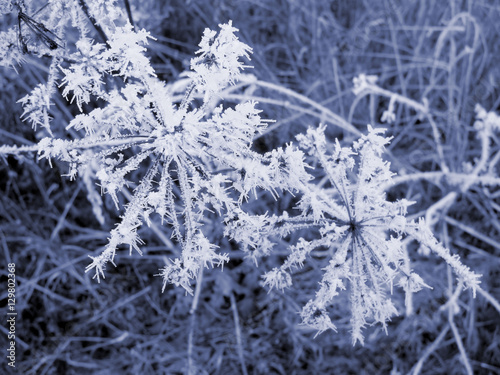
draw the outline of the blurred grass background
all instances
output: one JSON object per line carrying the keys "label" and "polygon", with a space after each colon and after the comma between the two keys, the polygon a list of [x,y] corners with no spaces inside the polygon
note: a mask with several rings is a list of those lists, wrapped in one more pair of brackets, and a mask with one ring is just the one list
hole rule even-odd
{"label": "blurred grass background", "polygon": [[[157,38],[148,50],[160,78],[172,83],[188,67],[204,29],[232,19],[241,39],[253,48],[250,73],[281,88],[280,92],[260,86],[251,97],[271,98],[275,101],[260,100],[264,118],[277,120],[272,129],[256,140],[255,149],[264,152],[288,143],[309,126],[317,126],[324,115],[296,97],[286,94],[288,88],[348,120],[363,132],[368,124],[386,127],[393,138],[388,159],[399,174],[439,170],[439,161],[431,125],[405,106],[397,106],[394,124],[380,124],[381,113],[388,108],[388,99],[370,96],[357,100],[351,91],[353,78],[361,73],[378,75],[378,85],[420,102],[426,97],[436,121],[447,165],[457,173],[480,156],[480,144],[473,129],[475,103],[493,111],[500,111],[500,1],[417,1],[225,0],[131,1],[134,24],[147,29]],[[111,202],[106,202],[106,224],[101,226],[94,217],[81,180],[71,181],[64,177],[66,166],[55,163],[53,168],[32,158],[9,158],[0,163],[0,244],[5,264],[15,261],[17,278],[17,374],[181,374],[186,367],[191,297],[172,287],[161,293],[161,279],[153,276],[172,254],[161,239],[170,235],[168,228],[141,228],[140,236],[146,241],[143,258],[125,251],[117,256],[117,268],[108,268],[105,281],[98,284],[83,272],[91,255],[104,246],[118,216]],[[442,261],[422,255],[410,245],[413,267],[433,288],[414,295],[415,315],[404,318],[404,296],[396,289],[394,297],[401,315],[390,323],[388,336],[378,325],[367,329],[365,347],[351,345],[348,298],[341,295],[331,311],[339,333],[328,332],[318,336],[298,325],[300,308],[315,292],[324,255],[318,254],[294,276],[294,289],[269,293],[259,286],[260,276],[286,254],[286,242],[277,247],[277,253],[256,267],[244,260],[236,245],[222,238],[223,226],[216,218],[206,226],[223,252],[230,252],[232,260],[223,271],[205,271],[193,345],[195,362],[199,374],[405,374],[417,368],[421,374],[466,374],[447,313],[439,309],[449,299],[449,285],[454,279]],[[459,198],[437,225],[437,236],[483,277],[481,286],[494,297],[500,299],[500,190],[496,187],[475,186]],[[463,292],[454,321],[475,374],[500,374],[500,315],[481,295],[474,300],[469,292]],[[22,109],[16,101],[47,76],[47,60],[30,58],[15,70],[0,70],[0,137],[3,143],[30,144],[40,136],[19,119]],[[444,181],[433,184],[419,181],[391,188],[389,197],[416,200],[410,215],[424,215],[428,207],[457,187]],[[296,198],[286,195],[277,201],[267,195],[248,205],[256,213],[291,210]],[[77,112],[59,96],[53,108],[53,128],[62,129]],[[354,137],[331,124],[327,136],[350,143]],[[0,292],[2,312],[6,305],[6,287]],[[500,151],[500,141],[495,137],[491,146],[495,153]],[[2,349],[6,331],[6,323],[0,325]],[[6,268],[2,264],[1,285],[6,285]],[[305,233],[294,233],[286,240],[293,241]]]}

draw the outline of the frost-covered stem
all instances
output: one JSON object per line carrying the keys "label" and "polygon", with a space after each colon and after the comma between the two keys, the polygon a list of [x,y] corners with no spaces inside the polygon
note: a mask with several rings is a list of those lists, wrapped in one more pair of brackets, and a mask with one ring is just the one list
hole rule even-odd
{"label": "frost-covered stem", "polygon": [[[49,68],[49,72],[46,87],[48,94],[49,98],[54,97],[57,90],[58,86],[57,82],[60,74],[59,66],[63,59],[56,54],[53,58],[50,64]],[[44,125],[43,126],[47,131],[52,138],[53,134],[50,128],[50,117],[47,111],[44,111]]]}
{"label": "frost-covered stem", "polygon": [[[411,261],[408,252],[408,246],[403,246],[402,254],[404,262],[399,269],[406,277],[410,278],[411,268]],[[405,292],[405,310],[406,316],[412,316],[414,311],[413,306],[413,291],[409,288]]]}
{"label": "frost-covered stem", "polygon": [[500,151],[496,153],[494,157],[491,158],[488,168],[488,174],[495,174],[495,171],[496,165],[500,160]]}
{"label": "frost-covered stem", "polygon": [[106,140],[102,140],[89,142],[88,140],[76,140],[71,142],[69,146],[66,150],[68,151],[76,149],[90,149],[96,147],[103,147],[109,148],[113,147],[128,146],[143,144],[148,143],[152,143],[156,138],[143,135],[145,136],[137,135],[129,136]]}
{"label": "frost-covered stem", "polygon": [[500,302],[496,299],[489,293],[479,286],[478,285],[477,290],[478,292],[497,310],[500,315]]}
{"label": "frost-covered stem", "polygon": [[318,148],[315,144],[315,155],[322,164],[331,184],[332,184],[339,194],[343,203],[343,204],[347,211],[349,219],[353,219],[353,216],[351,212],[349,199],[344,184],[340,180],[340,186],[334,174],[331,170],[330,165],[326,157],[325,153],[318,149]]}
{"label": "frost-covered stem", "polygon": [[362,91],[363,94],[374,94],[386,97],[395,101],[413,108],[418,112],[428,115],[429,111],[428,106],[406,97],[397,93],[395,93],[380,87],[375,84],[372,84],[367,82]]}
{"label": "frost-covered stem", "polygon": [[430,113],[426,113],[426,117],[427,117],[431,126],[433,133],[434,140],[436,144],[436,147],[440,161],[440,166],[442,171],[446,173],[450,172],[447,166],[445,161],[444,154],[442,146],[438,129],[436,124]]}
{"label": "frost-covered stem", "polygon": [[448,267],[448,277],[450,293],[450,296],[447,302],[438,309],[442,311],[455,308],[458,304],[457,302],[460,296],[463,289],[463,281],[459,281],[459,283],[455,289],[454,293],[453,291],[452,284],[451,271],[451,267]]}
{"label": "frost-covered stem", "polygon": [[[386,183],[382,185],[382,190],[386,190],[396,185],[413,182],[421,180],[425,180],[435,184],[439,183],[441,179],[446,178],[451,184],[465,186],[470,184],[469,189],[472,184],[480,184],[489,186],[496,185],[500,185],[500,178],[492,176],[493,171],[488,171],[488,175],[475,176],[467,173],[454,173],[456,172],[445,173],[441,171],[436,171],[432,172],[421,172],[398,176],[393,177],[392,181]],[[488,164],[491,167],[493,160]],[[500,160],[500,151],[498,156]]]}
{"label": "frost-covered stem", "polygon": [[[399,94],[382,88],[372,83],[367,83],[363,88],[362,93],[366,95],[370,94],[374,94],[386,97],[393,101],[406,105],[423,114],[426,116],[431,126],[436,147],[440,161],[441,170],[447,173],[449,170],[445,162],[444,154],[437,126],[429,110],[427,103],[423,104]],[[357,96],[360,97],[361,93]]]}
{"label": "frost-covered stem", "polygon": [[178,167],[178,171],[179,183],[181,189],[182,197],[185,209],[184,210],[185,224],[186,230],[185,237],[185,241],[186,249],[190,249],[192,245],[192,241],[194,236],[195,220],[192,216],[192,201],[191,190],[189,186],[189,180],[186,171],[178,156],[174,158]]}
{"label": "frost-covered stem", "polygon": [[362,304],[363,292],[363,288],[364,281],[362,281],[364,273],[363,266],[361,262],[360,255],[355,246],[353,241],[351,245],[352,247],[352,259],[353,274],[358,277],[353,278],[351,297],[352,313],[351,321],[352,329],[352,339],[353,347],[358,340],[362,345],[364,342],[364,338],[362,334],[362,330],[365,324],[365,320],[363,316],[363,308]]}
{"label": "frost-covered stem", "polygon": [[197,279],[197,285],[196,285],[193,299],[190,311],[190,315],[192,316],[196,313],[199,301],[201,290],[203,278],[203,274],[204,270],[203,264],[199,263],[199,269]]}
{"label": "frost-covered stem", "polygon": [[190,324],[188,340],[188,348],[187,352],[188,358],[188,366],[187,371],[188,375],[195,374],[195,370],[193,360],[194,336],[194,329],[196,322],[196,313],[199,301],[201,290],[202,285],[204,268],[202,264],[199,264],[199,270],[195,290],[192,303],[191,308],[189,312],[190,316]]}
{"label": "frost-covered stem", "polygon": [[382,187],[383,190],[387,190],[387,189],[396,185],[413,182],[421,180],[425,180],[436,183],[445,176],[463,177],[465,178],[469,175],[465,174],[449,173],[448,175],[441,171],[434,171],[432,172],[422,172],[414,173],[406,175],[402,175],[394,176],[391,181],[385,183]]}
{"label": "frost-covered stem", "polygon": [[293,111],[300,112],[295,115],[289,117],[284,121],[278,121],[272,125],[266,127],[263,131],[259,133],[254,136],[254,140],[259,139],[270,133],[285,123],[297,118],[305,114],[309,115],[318,119],[323,122],[325,121],[325,116],[323,112],[312,110],[299,105],[295,105],[286,100],[279,100],[260,96],[250,95],[231,94],[227,94],[226,95],[224,91],[221,95],[222,99],[240,102],[250,99],[254,100],[261,104],[265,103],[278,106]]}
{"label": "frost-covered stem", "polygon": [[51,242],[55,240],[63,226],[66,220],[68,213],[73,206],[73,203],[81,189],[81,185],[79,183],[74,192],[65,206],[63,212],[60,216],[56,225],[51,234],[50,239]]}
{"label": "frost-covered stem", "polygon": [[383,265],[371,248],[370,246],[362,246],[367,245],[366,241],[363,245],[359,239],[356,242],[356,235],[354,238],[354,243],[357,244],[358,250],[361,254],[363,263],[366,265],[367,274],[372,284],[374,292],[378,295],[380,290],[380,287],[376,277],[375,278],[375,273],[371,259],[373,258],[378,267],[383,268]]}
{"label": "frost-covered stem", "polygon": [[[178,256],[180,255],[178,250],[164,232],[162,228],[157,224],[153,221],[149,223],[151,229],[171,252]],[[130,202],[133,198],[132,194],[125,188],[124,187],[121,191],[121,192],[125,197]],[[145,217],[143,214],[143,218],[145,219]]]}
{"label": "frost-covered stem", "polygon": [[140,76],[141,81],[146,88],[148,93],[151,97],[154,107],[157,112],[157,113],[160,118],[161,125],[166,128],[166,117],[162,110],[162,106],[158,104],[161,102],[161,98],[157,98],[157,93],[152,88],[152,83],[153,77],[147,75],[141,74],[141,78]]}
{"label": "frost-covered stem", "polygon": [[464,232],[469,234],[492,246],[492,247],[496,249],[500,248],[500,242],[494,240],[486,235],[480,233],[476,230],[466,225],[461,222],[454,219],[448,216],[447,216],[443,218],[447,223],[452,225],[458,228]]}
{"label": "frost-covered stem", "polygon": [[124,0],[126,12],[127,12],[128,19],[131,25],[134,26],[134,23],[131,10],[130,4],[129,0]]}
{"label": "frost-covered stem", "polygon": [[458,255],[451,255],[449,250],[439,243],[425,223],[421,221],[418,225],[414,224],[410,224],[406,226],[404,232],[428,248],[446,261],[447,264],[452,268],[454,272],[464,283],[465,288],[471,288],[475,298],[477,288],[480,282],[479,280],[480,275],[474,273],[466,266],[461,263]]}
{"label": "frost-covered stem", "polygon": [[431,229],[439,220],[438,210],[441,210],[441,216],[445,216],[448,210],[455,201],[459,194],[456,191],[452,191],[428,208],[426,214],[426,220],[427,224]]}
{"label": "frost-covered stem", "polygon": [[324,218],[320,221],[316,222],[312,218],[300,217],[290,217],[286,218],[281,218],[278,225],[278,230],[274,231],[279,233],[279,229],[284,227],[287,225],[292,225],[294,231],[296,230],[316,228],[323,226],[327,223],[337,225],[345,225],[345,222],[337,218],[330,219]]}
{"label": "frost-covered stem", "polygon": [[87,17],[90,21],[98,33],[102,40],[106,45],[109,49],[109,47],[106,42],[108,41],[108,36],[107,38],[106,34],[102,28],[98,23],[94,17],[90,14],[88,7],[85,1],[86,0],[78,0],[78,4],[79,3],[82,10]]}
{"label": "frost-covered stem", "polygon": [[237,309],[236,300],[232,291],[230,294],[231,306],[233,314],[233,318],[235,326],[235,334],[236,338],[238,355],[241,367],[242,373],[244,375],[248,374],[245,362],[242,342],[241,333],[238,310]]}
{"label": "frost-covered stem", "polygon": [[[481,139],[481,158],[476,164],[474,169],[463,181],[460,187],[460,192],[463,194],[473,185],[477,182],[479,173],[486,168],[489,154],[489,129],[484,129],[479,131]],[[454,191],[449,193],[431,206],[427,211],[426,218],[427,222],[431,227],[436,223],[437,219],[436,211],[440,209],[443,209],[442,215],[444,215],[450,206],[454,203],[458,196],[458,192]]]}
{"label": "frost-covered stem", "polygon": [[172,179],[166,170],[167,176],[167,192],[166,197],[168,206],[170,211],[174,233],[175,237],[184,249],[185,245],[182,235],[180,231],[180,224],[177,217],[177,213],[175,205],[175,200],[173,192],[173,183]]}
{"label": "frost-covered stem", "polygon": [[412,375],[419,375],[423,365],[432,353],[434,353],[437,349],[439,345],[443,340],[448,332],[451,326],[447,325],[445,327],[440,333],[434,342],[427,347],[423,354],[418,361],[413,367],[412,371],[409,373]]}
{"label": "frost-covered stem", "polygon": [[[93,278],[97,278],[100,283],[100,275],[105,279],[104,270],[109,261],[115,266],[114,259],[117,249],[120,244],[128,244],[130,247],[130,254],[134,248],[138,253],[142,255],[141,251],[138,244],[142,242],[138,236],[136,230],[140,223],[139,215],[142,216],[142,206],[144,203],[147,192],[150,190],[153,179],[157,172],[158,163],[158,159],[156,158],[139,185],[126,209],[121,221],[116,228],[111,231],[111,236],[105,250],[99,256],[95,257],[89,256],[93,262],[86,267],[85,273],[95,269],[95,274]],[[116,195],[115,195],[114,200],[117,205]]]}
{"label": "frost-covered stem", "polygon": [[366,256],[366,249],[368,249],[371,256],[372,260],[374,260],[377,265],[387,273],[388,273],[386,268],[385,270],[385,265],[379,257],[378,255],[372,247],[369,241],[367,241],[361,233],[355,233],[354,238],[355,242],[359,242],[359,244],[358,245],[360,249],[363,249],[363,253],[366,259],[367,264],[370,264],[370,257]]}
{"label": "frost-covered stem", "polygon": [[192,95],[196,87],[196,84],[193,80],[188,86],[181,102],[179,108],[180,111],[186,110],[191,101],[192,97]]}
{"label": "frost-covered stem", "polygon": [[279,92],[280,92],[288,96],[293,97],[307,104],[323,113],[330,118],[333,123],[343,129],[357,136],[361,135],[361,132],[352,125],[338,115],[333,112],[327,108],[319,104],[303,95],[299,94],[294,91],[272,83],[260,81],[253,81],[252,84]]}
{"label": "frost-covered stem", "polygon": [[17,155],[21,153],[34,153],[38,152],[38,145],[30,146],[10,146],[4,145],[6,146],[0,146],[0,156]]}
{"label": "frost-covered stem", "polygon": [[480,172],[485,169],[488,161],[490,146],[489,147],[490,139],[490,130],[486,128],[487,129],[480,130],[479,133],[481,140],[481,155],[480,159],[476,164],[473,171],[469,175],[469,177],[461,187],[461,192],[463,193],[467,191],[472,185],[476,183],[476,180]]}
{"label": "frost-covered stem", "polygon": [[473,375],[473,371],[471,366],[461,338],[457,328],[454,322],[453,315],[453,308],[451,305],[448,309],[448,320],[450,327],[452,331],[458,348],[461,356],[462,362],[466,369],[468,375]]}

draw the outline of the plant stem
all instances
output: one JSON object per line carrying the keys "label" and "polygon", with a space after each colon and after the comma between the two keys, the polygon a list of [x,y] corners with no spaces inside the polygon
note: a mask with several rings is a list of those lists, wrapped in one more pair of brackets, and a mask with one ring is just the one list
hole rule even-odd
{"label": "plant stem", "polygon": [[187,375],[194,375],[195,373],[194,365],[193,360],[194,336],[194,329],[196,322],[196,313],[198,305],[202,284],[203,278],[203,271],[204,269],[201,263],[197,279],[194,295],[190,311],[189,310],[190,318],[190,325],[188,339],[188,348],[187,352],[188,358],[188,362]]}

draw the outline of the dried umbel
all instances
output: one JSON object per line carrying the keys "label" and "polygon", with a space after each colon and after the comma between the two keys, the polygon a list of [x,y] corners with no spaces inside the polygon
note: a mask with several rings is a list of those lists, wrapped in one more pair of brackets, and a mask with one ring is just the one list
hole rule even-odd
{"label": "dried umbel", "polygon": [[268,220],[267,235],[284,236],[297,229],[303,228],[316,229],[321,238],[312,240],[300,239],[297,244],[290,247],[290,254],[283,264],[264,275],[264,283],[272,288],[282,289],[292,285],[291,271],[303,265],[314,249],[328,249],[333,255],[325,268],[315,296],[303,308],[301,315],[304,324],[320,332],[335,328],[328,315],[328,308],[340,292],[346,289],[346,282],[350,282],[351,319],[353,343],[363,342],[362,328],[370,321],[380,322],[386,330],[386,323],[397,311],[387,293],[394,283],[402,287],[406,293],[410,294],[429,286],[416,274],[411,271],[403,239],[404,235],[409,235],[441,256],[452,268],[465,287],[475,291],[479,283],[479,276],[460,263],[458,256],[452,256],[434,237],[423,220],[416,223],[405,218],[406,210],[410,202],[403,200],[389,202],[383,189],[391,181],[393,174],[390,170],[390,164],[382,158],[384,147],[390,142],[390,138],[382,137],[384,130],[368,127],[368,133],[364,135],[350,148],[343,148],[337,140],[330,148],[324,134],[325,127],[321,126],[297,137],[301,147],[321,164],[330,186],[321,190],[313,185],[304,185],[302,198],[297,207],[301,213],[294,217],[285,216]]}

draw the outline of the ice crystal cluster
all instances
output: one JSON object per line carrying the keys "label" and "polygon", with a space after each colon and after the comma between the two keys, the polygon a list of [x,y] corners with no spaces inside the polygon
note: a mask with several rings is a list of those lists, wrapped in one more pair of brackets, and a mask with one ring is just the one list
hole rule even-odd
{"label": "ice crystal cluster", "polygon": [[[225,235],[235,240],[253,261],[271,254],[276,247],[275,241],[303,228],[316,234],[313,240],[302,238],[289,246],[289,255],[283,263],[263,276],[265,286],[282,290],[292,285],[293,271],[304,264],[316,248],[325,251],[330,255],[316,293],[303,308],[300,314],[304,324],[320,332],[336,328],[328,316],[338,294],[349,288],[353,342],[363,342],[362,328],[374,320],[384,325],[397,312],[389,297],[394,283],[410,295],[428,285],[410,268],[403,238],[410,236],[442,257],[452,268],[465,287],[475,290],[479,278],[437,241],[424,221],[408,221],[405,216],[409,201],[389,201],[383,189],[393,178],[389,163],[383,159],[384,148],[390,141],[383,130],[370,128],[349,148],[325,138],[325,126],[314,127],[297,137],[297,142],[261,155],[251,148],[254,136],[266,127],[255,101],[243,101],[232,107],[226,104],[213,106],[222,91],[237,81],[252,50],[237,38],[231,22],[221,25],[218,32],[206,29],[191,67],[181,100],[176,101],[174,87],[158,79],[145,51],[151,37],[147,31],[136,29],[126,22],[114,2],[88,1],[86,10],[76,1],[50,1],[54,13],[45,20],[44,28],[63,39],[66,19],[79,31],[80,37],[74,46],[50,48],[31,38],[31,47],[37,54],[52,56],[48,82],[38,86],[19,102],[24,106],[23,118],[34,126],[43,128],[46,135],[35,148],[40,159],[56,159],[68,163],[70,179],[82,176],[98,221],[103,222],[101,197],[95,192],[95,183],[121,209],[120,191],[128,187],[134,191],[103,251],[92,259],[86,270],[99,280],[105,277],[106,266],[114,261],[121,245],[140,254],[142,242],[137,230],[157,214],[172,233],[172,244],[180,249],[179,255],[159,270],[165,286],[172,283],[192,294],[192,285],[202,267],[222,267],[230,255],[221,253],[204,230],[204,222],[216,214],[225,226]],[[267,191],[278,200],[282,191],[289,191],[299,199],[296,214],[256,215],[245,210],[245,202],[258,196],[260,191]],[[75,103],[80,112],[66,126],[76,138],[54,136],[49,115],[52,98],[59,88],[66,99]],[[12,44],[15,36],[12,30],[3,33],[4,65],[16,64],[20,58]],[[101,43],[88,37],[87,25],[82,21],[84,12],[90,14],[108,41]],[[1,12],[26,11],[19,2],[1,2]],[[322,171],[328,182],[318,184],[305,158]],[[375,84],[374,78],[363,76],[355,83],[358,91]],[[28,150],[9,146],[0,148],[1,154],[17,154]],[[482,122],[499,122],[480,112]],[[88,106],[94,100],[102,104],[97,107]]]}
{"label": "ice crystal cluster", "polygon": [[380,322],[386,330],[386,322],[398,312],[387,295],[395,282],[408,294],[416,292],[428,286],[410,267],[402,237],[409,235],[444,258],[464,283],[474,291],[479,283],[479,277],[471,271],[437,241],[422,220],[416,223],[405,218],[407,207],[412,203],[404,199],[392,202],[387,200],[383,187],[390,182],[393,174],[390,170],[390,164],[381,157],[390,139],[383,136],[384,130],[368,127],[368,131],[350,148],[341,147],[339,141],[330,146],[324,135],[325,127],[321,126],[297,137],[302,148],[320,163],[330,184],[320,191],[314,186],[309,186],[303,190],[303,196],[297,207],[302,213],[292,218],[287,215],[272,220],[272,226],[267,233],[283,237],[298,227],[307,227],[318,232],[321,238],[312,240],[300,239],[297,244],[290,247],[290,254],[282,265],[264,275],[264,283],[272,288],[282,289],[292,285],[291,271],[302,266],[312,251],[316,249],[327,249],[332,255],[324,271],[315,296],[304,307],[300,315],[304,324],[316,329],[318,333],[335,328],[329,317],[328,310],[337,295],[349,285],[352,316],[351,321],[353,343],[363,342],[362,328],[370,321]]}

